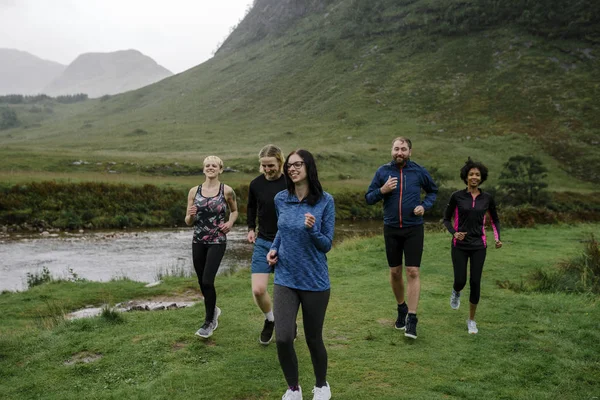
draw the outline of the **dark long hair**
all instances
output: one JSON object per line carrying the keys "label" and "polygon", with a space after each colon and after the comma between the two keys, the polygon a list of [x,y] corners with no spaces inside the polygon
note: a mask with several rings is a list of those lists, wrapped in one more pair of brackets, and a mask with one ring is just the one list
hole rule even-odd
{"label": "dark long hair", "polygon": [[290,194],[295,194],[295,185],[289,175],[288,166],[289,159],[291,155],[296,154],[302,158],[306,169],[309,192],[306,198],[307,203],[312,206],[316,204],[323,194],[323,190],[320,182],[318,176],[316,164],[313,156],[309,151],[302,149],[297,149],[299,150],[292,151],[286,158],[284,166],[284,174],[286,179],[287,189]]}
{"label": "dark long hair", "polygon": [[488,176],[488,169],[482,162],[473,161],[469,156],[468,159],[465,163],[460,172],[460,176],[464,183],[468,185],[467,178],[468,178],[468,174],[471,169],[476,168],[480,171],[481,177],[480,185],[487,180]]}

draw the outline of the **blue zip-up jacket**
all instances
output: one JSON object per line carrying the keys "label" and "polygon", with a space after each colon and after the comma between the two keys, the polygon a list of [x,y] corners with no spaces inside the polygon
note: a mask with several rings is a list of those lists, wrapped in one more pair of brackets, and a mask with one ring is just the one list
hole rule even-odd
{"label": "blue zip-up jacket", "polygon": [[[331,249],[334,234],[335,218],[335,207],[333,197],[325,191],[315,206],[311,206],[304,200],[300,202],[296,196],[285,190],[278,193],[274,198],[278,219],[278,230],[270,250],[277,250],[278,261],[275,265],[274,284],[301,290],[312,291],[324,291],[329,289],[330,285],[326,253]],[[311,230],[304,226],[305,215],[309,211],[315,218],[315,222]]]}
{"label": "blue zip-up jacket", "polygon": [[[416,163],[408,160],[403,167],[399,167],[397,163],[392,161],[378,168],[365,196],[367,204],[372,205],[383,199],[384,219],[384,224],[390,226],[399,228],[419,225],[423,224],[423,217],[414,215],[413,209],[421,204],[427,212],[432,207],[437,195],[438,187],[425,169]],[[398,178],[398,187],[390,193],[383,195],[380,189],[390,176]],[[426,192],[425,198],[421,202],[421,188]]]}

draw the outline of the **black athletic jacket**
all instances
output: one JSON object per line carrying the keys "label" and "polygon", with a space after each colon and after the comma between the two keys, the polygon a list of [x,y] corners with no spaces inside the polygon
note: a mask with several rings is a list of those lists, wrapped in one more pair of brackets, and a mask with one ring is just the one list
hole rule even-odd
{"label": "black athletic jacket", "polygon": [[[500,240],[500,230],[499,221],[494,200],[492,196],[480,189],[481,193],[475,198],[466,189],[453,193],[446,208],[443,221],[448,231],[452,234],[456,232],[468,232],[464,240],[460,241],[453,238],[452,241],[453,246],[459,248],[467,250],[473,250],[487,247],[485,231],[485,226],[486,214],[489,212],[495,240]],[[454,223],[450,220],[454,217]]]}

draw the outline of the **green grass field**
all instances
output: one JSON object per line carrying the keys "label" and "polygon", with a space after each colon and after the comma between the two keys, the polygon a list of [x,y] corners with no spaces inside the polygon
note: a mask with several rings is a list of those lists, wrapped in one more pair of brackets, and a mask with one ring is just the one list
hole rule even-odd
{"label": "green grass field", "polygon": [[[464,303],[457,312],[448,306],[452,280],[448,234],[427,232],[422,270],[422,287],[417,341],[409,340],[393,328],[395,304],[389,285],[382,237],[349,239],[328,253],[332,288],[324,335],[329,357],[328,379],[335,399],[549,399],[595,399],[600,392],[600,310],[597,296],[589,294],[515,292],[499,288],[495,281],[521,282],[537,267],[551,272],[559,262],[580,254],[590,233],[598,232],[599,226],[583,224],[504,230],[502,250],[489,249],[483,276],[482,295],[477,315],[479,335],[468,335],[465,322],[468,312]],[[285,383],[278,364],[275,346],[262,347],[257,340],[263,317],[251,300],[250,273],[244,270],[232,275],[217,277],[218,304],[224,312],[213,338],[204,341],[193,336],[204,315],[202,303],[190,309],[159,312],[132,312],[123,315],[124,323],[115,324],[101,318],[64,322],[61,315],[80,307],[139,298],[199,294],[193,278],[171,278],[157,288],[143,288],[143,284],[128,281],[57,283],[45,284],[20,293],[0,294],[0,361],[1,399],[116,399],[277,399],[285,392]],[[296,346],[300,365],[300,382],[308,399],[314,383],[309,355],[301,328]],[[80,360],[87,356],[93,360],[87,364]]]}

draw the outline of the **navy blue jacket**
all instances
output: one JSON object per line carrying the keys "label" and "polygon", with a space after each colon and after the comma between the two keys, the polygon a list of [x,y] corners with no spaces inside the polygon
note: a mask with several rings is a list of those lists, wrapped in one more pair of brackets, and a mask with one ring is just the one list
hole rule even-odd
{"label": "navy blue jacket", "polygon": [[[425,169],[416,163],[408,160],[402,168],[396,162],[392,161],[378,168],[365,196],[367,204],[372,205],[383,199],[384,217],[384,224],[393,227],[403,227],[423,225],[423,217],[415,215],[413,209],[421,204],[425,210],[431,209],[436,199],[438,188],[429,174]],[[398,187],[390,193],[383,195],[380,189],[390,176],[398,178]],[[426,192],[425,198],[421,202],[421,188]]]}

